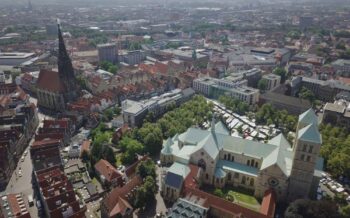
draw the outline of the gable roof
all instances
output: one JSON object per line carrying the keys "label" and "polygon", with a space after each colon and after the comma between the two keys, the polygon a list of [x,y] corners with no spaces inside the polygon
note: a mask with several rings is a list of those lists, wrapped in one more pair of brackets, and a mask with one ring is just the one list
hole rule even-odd
{"label": "gable roof", "polygon": [[225,124],[221,121],[219,121],[219,122],[215,124],[215,132],[218,133],[225,135],[230,135],[230,132],[227,128]]}
{"label": "gable roof", "polygon": [[298,139],[309,142],[320,144],[322,144],[322,140],[321,135],[318,130],[316,126],[313,124],[309,124],[309,125],[299,130],[298,135]]}
{"label": "gable roof", "polygon": [[104,176],[107,181],[110,182],[114,179],[122,176],[109,162],[103,159],[100,160],[100,161],[96,163],[94,167],[95,167],[96,171],[98,171],[99,174]]}
{"label": "gable roof", "polygon": [[165,178],[165,184],[178,189],[182,187],[183,182],[187,176],[190,172],[190,168],[187,165],[176,162],[174,162],[168,170],[168,171]]}
{"label": "gable roof", "polygon": [[310,109],[306,111],[300,115],[299,116],[298,122],[300,123],[307,124],[313,124],[317,125],[318,123],[318,119],[313,109],[311,107]]}
{"label": "gable roof", "polygon": [[279,135],[275,137],[268,142],[270,144],[277,145],[276,149],[272,152],[265,158],[264,158],[260,169],[262,170],[275,164],[279,167],[286,176],[289,176],[291,171],[292,163],[292,156],[293,156],[291,147],[289,143],[282,134],[279,134]]}

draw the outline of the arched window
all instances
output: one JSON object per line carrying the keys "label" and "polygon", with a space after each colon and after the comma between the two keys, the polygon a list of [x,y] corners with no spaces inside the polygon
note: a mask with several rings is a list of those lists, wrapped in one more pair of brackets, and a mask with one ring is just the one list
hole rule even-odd
{"label": "arched window", "polygon": [[228,155],[228,160],[232,159],[231,158],[231,155],[229,153]]}
{"label": "arched window", "polygon": [[205,172],[206,168],[206,164],[204,160],[202,159],[201,158],[198,162],[198,166],[201,167]]}
{"label": "arched window", "polygon": [[258,168],[258,162],[255,162],[255,168]]}
{"label": "arched window", "polygon": [[208,180],[208,176],[209,176],[207,172],[206,174],[206,180]]}
{"label": "arched window", "polygon": [[234,156],[232,156],[231,161],[234,162]]}
{"label": "arched window", "polygon": [[250,160],[247,160],[247,164],[249,167],[250,163]]}
{"label": "arched window", "polygon": [[243,175],[241,183],[244,185],[245,185],[246,181],[246,177],[244,176]]}
{"label": "arched window", "polygon": [[252,177],[250,180],[250,186],[254,186],[254,179]]}
{"label": "arched window", "polygon": [[251,166],[254,166],[254,159],[252,159],[251,162]]}
{"label": "arched window", "polygon": [[226,160],[226,153],[224,156],[224,160]]}
{"label": "arched window", "polygon": [[228,173],[228,181],[232,180],[231,179],[231,173]]}

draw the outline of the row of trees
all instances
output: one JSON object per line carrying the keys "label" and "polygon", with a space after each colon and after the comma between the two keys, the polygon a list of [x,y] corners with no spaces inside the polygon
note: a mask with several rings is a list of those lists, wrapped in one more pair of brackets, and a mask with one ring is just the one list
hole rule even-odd
{"label": "row of trees", "polygon": [[218,99],[220,103],[224,104],[226,108],[240,115],[244,115],[245,113],[249,111],[249,105],[245,102],[238,99],[234,99],[234,98],[227,96],[224,95],[220,96],[219,99]]}
{"label": "row of trees", "polygon": [[139,164],[136,170],[136,173],[142,178],[144,182],[141,186],[137,188],[135,196],[134,203],[133,203],[136,208],[144,208],[149,206],[154,202],[155,198],[155,194],[157,193],[156,176],[156,169],[155,165],[153,161],[149,159]]}
{"label": "row of trees", "polygon": [[163,138],[173,137],[175,134],[184,132],[190,127],[196,125],[200,125],[204,122],[211,119],[213,106],[212,104],[207,102],[203,96],[195,96],[190,100],[179,107],[171,106],[169,107],[170,111],[157,121],[153,123],[154,119],[151,113],[146,119],[146,122],[139,128],[135,128],[129,135],[124,137],[119,143],[118,146],[123,152],[121,159],[122,163],[127,164],[133,162],[136,153],[140,154],[147,153],[154,155],[160,151],[162,147]]}

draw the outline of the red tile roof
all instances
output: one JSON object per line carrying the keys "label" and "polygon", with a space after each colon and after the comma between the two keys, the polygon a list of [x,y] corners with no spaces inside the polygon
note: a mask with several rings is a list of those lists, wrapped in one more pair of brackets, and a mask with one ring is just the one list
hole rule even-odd
{"label": "red tile roof", "polygon": [[39,74],[39,76],[37,82],[37,88],[39,89],[46,90],[52,92],[64,92],[65,89],[63,84],[59,76],[59,73],[55,71],[51,71],[43,69],[42,69]]}
{"label": "red tile roof", "polygon": [[[188,195],[194,195],[201,198],[206,199],[205,206],[217,209],[217,210],[221,211],[229,216],[241,216],[247,218],[268,218],[273,217],[275,205],[275,197],[267,198],[266,200],[263,211],[265,213],[254,211],[216,196],[206,192],[199,190],[195,179],[197,176],[199,168],[194,165],[190,165],[191,171],[185,179],[185,183],[183,191],[183,195],[187,196]],[[265,208],[268,208],[267,211]],[[272,216],[269,215],[272,214]]]}
{"label": "red tile roof", "polygon": [[141,185],[142,181],[141,177],[137,176],[133,178],[130,181],[122,187],[118,187],[114,188],[109,194],[108,193],[102,201],[101,204],[107,211],[109,217],[112,217],[118,214],[121,208],[122,210],[122,206],[120,203],[124,204],[126,202],[120,202],[120,199],[126,200],[126,195],[132,191],[135,188],[140,185]]}
{"label": "red tile roof", "polygon": [[111,181],[118,178],[122,178],[122,175],[116,170],[114,166],[113,166],[107,161],[103,159],[100,160],[100,161],[96,163],[94,167],[95,167],[96,171],[101,175],[105,177],[106,181],[111,182],[113,182]]}
{"label": "red tile roof", "polygon": [[269,217],[274,217],[276,205],[276,195],[273,189],[270,189],[265,192],[264,197],[262,201],[262,204],[260,209],[260,213],[261,213],[268,216]]}
{"label": "red tile roof", "polygon": [[57,119],[55,120],[44,120],[43,124],[43,128],[66,128],[66,130],[69,126],[69,120],[67,119],[63,119],[57,120]]}
{"label": "red tile roof", "polygon": [[[29,218],[31,217],[26,207],[25,205],[25,211],[21,211],[21,207],[19,203],[19,201],[16,196],[17,194],[8,194],[7,196],[7,200],[10,208],[14,217],[19,218]],[[22,196],[20,198],[21,200],[26,201],[25,200],[21,194],[18,194]],[[24,202],[23,201],[23,206],[24,204]]]}
{"label": "red tile roof", "polygon": [[87,140],[84,140],[81,146],[81,153],[84,151],[90,152],[90,149],[91,141]]}

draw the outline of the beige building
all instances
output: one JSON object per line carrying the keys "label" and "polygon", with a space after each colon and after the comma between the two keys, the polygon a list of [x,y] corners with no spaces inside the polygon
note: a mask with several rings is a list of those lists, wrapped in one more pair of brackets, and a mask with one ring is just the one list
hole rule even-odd
{"label": "beige building", "polygon": [[317,184],[321,176],[323,161],[319,156],[319,150],[322,142],[320,133],[318,131],[317,115],[310,109],[299,116],[299,120],[295,143],[292,147],[282,134],[275,137],[266,143],[248,140],[231,136],[225,125],[219,121],[216,125],[213,121],[212,127],[208,130],[204,130],[196,128],[190,128],[185,132],[168,139],[164,142],[161,154],[161,162],[164,164],[172,164],[169,169],[162,183],[162,193],[168,200],[175,200],[181,191],[184,179],[189,171],[189,164],[193,164],[200,167],[199,178],[199,183],[203,183],[219,187],[230,185],[242,187],[253,190],[257,198],[263,197],[265,192],[271,188],[275,191],[278,201],[287,201],[307,197],[313,193],[314,184]]}

